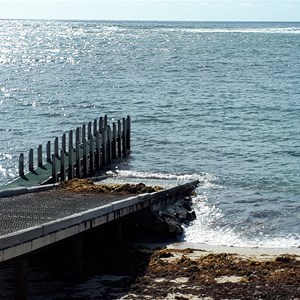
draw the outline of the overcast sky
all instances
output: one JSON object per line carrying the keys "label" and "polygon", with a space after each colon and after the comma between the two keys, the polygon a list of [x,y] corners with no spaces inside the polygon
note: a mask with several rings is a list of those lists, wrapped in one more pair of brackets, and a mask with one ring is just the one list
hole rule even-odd
{"label": "overcast sky", "polygon": [[55,19],[110,20],[163,20],[228,21],[300,21],[300,0],[183,0],[179,1],[173,0],[112,0],[108,1],[100,0],[30,0],[0,0],[0,19],[10,18],[33,19]]}

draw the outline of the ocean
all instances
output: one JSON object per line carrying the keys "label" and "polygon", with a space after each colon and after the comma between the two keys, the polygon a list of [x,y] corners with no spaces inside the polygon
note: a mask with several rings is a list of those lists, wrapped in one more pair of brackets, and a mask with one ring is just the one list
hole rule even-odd
{"label": "ocean", "polygon": [[53,139],[67,131],[106,114],[110,122],[128,115],[132,116],[132,154],[114,170],[122,177],[131,180],[166,182],[171,181],[181,182],[198,179],[201,183],[194,198],[194,208],[198,218],[185,229],[184,241],[214,245],[293,248],[300,247],[300,23],[178,22],[50,21],[26,20],[0,20],[0,184],[3,185],[16,178],[19,154]]}

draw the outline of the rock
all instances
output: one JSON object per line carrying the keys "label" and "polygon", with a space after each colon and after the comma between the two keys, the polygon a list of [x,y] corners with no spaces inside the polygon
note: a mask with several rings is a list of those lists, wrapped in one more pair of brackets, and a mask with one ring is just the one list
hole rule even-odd
{"label": "rock", "polygon": [[140,233],[142,237],[148,234],[161,237],[172,238],[177,237],[183,234],[184,230],[183,229],[182,224],[188,224],[196,218],[195,212],[191,210],[191,200],[190,196],[180,200],[157,211],[148,211],[147,213],[143,213],[139,221]]}

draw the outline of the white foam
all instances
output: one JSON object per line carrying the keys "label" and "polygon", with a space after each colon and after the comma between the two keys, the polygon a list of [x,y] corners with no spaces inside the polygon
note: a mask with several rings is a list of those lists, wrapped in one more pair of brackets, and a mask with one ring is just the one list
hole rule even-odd
{"label": "white foam", "polygon": [[243,247],[276,248],[292,248],[299,247],[300,243],[300,235],[295,233],[284,236],[271,236],[261,233],[256,237],[246,238],[245,233],[239,228],[232,227],[228,225],[223,227],[219,226],[221,220],[223,216],[222,210],[209,202],[206,195],[205,195],[195,197],[194,202],[194,209],[198,218],[189,226],[185,226],[185,237],[183,241],[193,243],[201,243],[209,245],[218,246]]}

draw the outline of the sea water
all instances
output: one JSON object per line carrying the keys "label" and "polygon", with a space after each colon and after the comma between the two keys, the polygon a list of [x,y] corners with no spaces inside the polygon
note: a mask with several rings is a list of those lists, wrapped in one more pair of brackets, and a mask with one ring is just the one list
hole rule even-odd
{"label": "sea water", "polygon": [[106,113],[110,122],[128,115],[132,116],[132,153],[115,171],[125,180],[157,181],[164,184],[169,181],[183,182],[196,179],[201,181],[193,204],[198,218],[185,229],[185,241],[218,245],[280,247],[299,247],[300,241],[300,23],[142,22],[0,20],[0,184],[5,184],[17,176],[18,156],[39,145]]}

